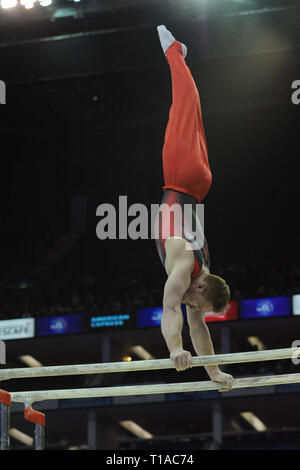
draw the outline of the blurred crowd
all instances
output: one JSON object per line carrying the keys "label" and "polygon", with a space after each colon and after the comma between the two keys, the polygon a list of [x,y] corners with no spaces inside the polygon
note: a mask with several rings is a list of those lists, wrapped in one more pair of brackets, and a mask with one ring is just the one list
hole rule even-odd
{"label": "blurred crowd", "polygon": [[233,262],[226,267],[218,267],[215,273],[226,279],[230,287],[232,300],[241,300],[247,298],[272,297],[287,295],[293,295],[300,292],[300,263],[296,262],[281,264],[278,262],[265,262],[257,260],[246,264]]}
{"label": "blurred crowd", "polygon": [[[117,314],[139,308],[156,307],[162,305],[163,288],[166,277],[162,269],[155,279],[141,277],[119,278],[113,280],[113,282],[106,280],[100,280],[92,276],[87,276],[61,293],[57,304],[52,305],[48,310],[50,314],[80,312]],[[271,297],[296,294],[300,292],[300,264],[294,264],[290,269],[286,266],[279,269],[272,265],[265,270],[258,270],[256,263],[246,267],[232,262],[227,268],[218,267],[214,273],[225,278],[231,289],[231,300],[241,300],[246,298]]]}
{"label": "blurred crowd", "polygon": [[[162,305],[163,291],[166,275],[158,260],[153,261],[153,251],[144,252],[142,266],[138,257],[133,256],[128,270],[120,271],[116,276],[100,276],[96,274],[81,276],[69,271],[64,273],[62,279],[56,279],[55,284],[46,295],[39,295],[38,286],[31,289],[21,291],[11,290],[3,294],[0,309],[0,314],[3,319],[8,315],[15,317],[34,314],[38,316],[59,315],[76,313],[97,314],[110,314],[127,313],[139,308],[156,307]],[[272,297],[300,293],[300,264],[296,262],[289,264],[264,263],[256,261],[245,265],[235,261],[226,266],[219,266],[212,267],[211,272],[225,278],[230,287],[232,300],[241,300],[247,298]]]}

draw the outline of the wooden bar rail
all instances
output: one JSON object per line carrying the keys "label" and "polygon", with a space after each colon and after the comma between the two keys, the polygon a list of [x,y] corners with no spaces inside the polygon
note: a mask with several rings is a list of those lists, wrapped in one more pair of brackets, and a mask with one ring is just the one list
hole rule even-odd
{"label": "wooden bar rail", "polygon": [[[152,360],[146,360],[127,362],[119,362],[90,364],[64,365],[26,368],[4,369],[0,369],[0,380],[6,380],[15,378],[43,377],[73,375],[112,373],[117,372],[127,372],[151,370],[170,369],[174,368],[174,362],[170,359],[156,359]],[[295,358],[300,356],[300,348],[287,348],[283,349],[245,352],[193,357],[192,362],[192,367],[214,365],[254,362]]]}
{"label": "wooden bar rail", "polygon": [[[201,381],[197,382],[170,383],[149,385],[138,385],[96,388],[78,389],[56,390],[35,391],[15,392],[10,393],[12,402],[19,402],[30,403],[46,400],[63,399],[89,398],[102,397],[128,396],[173,393],[190,392],[196,392],[212,390],[217,390],[220,388],[224,388],[224,384],[220,384],[210,381]],[[233,389],[276,385],[296,383],[300,383],[300,373],[269,376],[261,376],[242,378],[237,378],[233,380]]]}

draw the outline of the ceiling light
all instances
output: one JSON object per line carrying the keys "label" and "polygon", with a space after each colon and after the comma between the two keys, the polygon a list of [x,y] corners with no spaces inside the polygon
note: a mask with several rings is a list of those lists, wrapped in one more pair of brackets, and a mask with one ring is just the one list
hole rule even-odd
{"label": "ceiling light", "polygon": [[33,444],[33,438],[26,434],[22,432],[15,428],[11,428],[9,432],[9,435],[13,438],[24,444],[28,446],[32,446]]}
{"label": "ceiling light", "polygon": [[139,357],[144,360],[150,360],[155,358],[143,347],[139,345],[138,345],[130,348],[130,351]]}
{"label": "ceiling light", "polygon": [[266,425],[254,414],[251,412],[240,412],[241,416],[256,430],[260,432],[266,431],[267,429]]}
{"label": "ceiling light", "polygon": [[247,338],[248,342],[254,347],[257,347],[258,350],[265,350],[266,348],[263,342],[256,336],[251,336]]}
{"label": "ceiling light", "polygon": [[17,0],[1,0],[1,4],[2,8],[7,9],[17,6]]}
{"label": "ceiling light", "polygon": [[46,7],[51,5],[52,4],[52,0],[39,0],[39,2],[42,7]]}
{"label": "ceiling light", "polygon": [[36,4],[36,0],[20,0],[20,4],[26,8],[26,9],[30,9],[33,8],[34,4],[35,2]]}
{"label": "ceiling light", "polygon": [[31,367],[41,367],[42,365],[43,364],[30,355],[21,355],[23,356],[19,356],[18,359],[28,366]]}
{"label": "ceiling light", "polygon": [[235,431],[240,431],[238,432],[242,431],[242,427],[238,424],[240,423],[235,422],[237,421],[233,419],[231,421],[231,425]]}
{"label": "ceiling light", "polygon": [[151,434],[136,423],[132,421],[128,420],[124,420],[126,421],[120,421],[120,425],[133,434],[142,439],[149,439],[153,438],[153,435]]}
{"label": "ceiling light", "polygon": [[121,359],[125,362],[131,362],[132,361],[132,357],[130,356],[125,356]]}

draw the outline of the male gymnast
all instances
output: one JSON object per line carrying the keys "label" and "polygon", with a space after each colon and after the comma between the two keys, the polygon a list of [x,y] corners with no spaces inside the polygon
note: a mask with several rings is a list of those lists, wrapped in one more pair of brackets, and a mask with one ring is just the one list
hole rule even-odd
{"label": "male gymnast", "polygon": [[[171,219],[168,210],[175,204],[181,206],[183,215],[185,205],[192,207],[192,225],[201,232],[201,225],[197,216],[196,206],[202,202],[210,188],[212,177],[208,159],[206,139],[202,119],[202,114],[198,90],[185,60],[187,50],[186,46],[175,39],[165,26],[157,26],[160,42],[171,70],[172,86],[172,103],[165,135],[163,151],[164,192],[157,227],[159,231],[156,242],[159,255],[168,276],[164,289],[161,329],[176,370],[181,371],[191,367],[191,353],[183,349],[182,337],[183,319],[181,308],[182,303],[186,305],[188,325],[192,343],[197,355],[213,355],[214,351],[209,331],[205,322],[205,311],[222,312],[230,299],[230,290],[224,279],[210,273],[210,263],[207,243],[203,233],[201,245],[192,234],[191,225],[184,216]],[[207,366],[205,368],[211,380],[222,384],[219,391],[229,391],[232,387],[232,376],[221,371],[218,366]]]}

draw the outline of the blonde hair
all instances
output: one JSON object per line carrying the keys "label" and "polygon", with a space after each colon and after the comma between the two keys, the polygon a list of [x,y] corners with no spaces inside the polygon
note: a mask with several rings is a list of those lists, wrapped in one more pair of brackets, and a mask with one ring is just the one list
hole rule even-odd
{"label": "blonde hair", "polygon": [[212,303],[213,307],[213,311],[217,313],[222,312],[228,303],[230,298],[230,289],[225,280],[217,275],[208,274],[204,281],[206,285],[205,297],[208,301]]}

